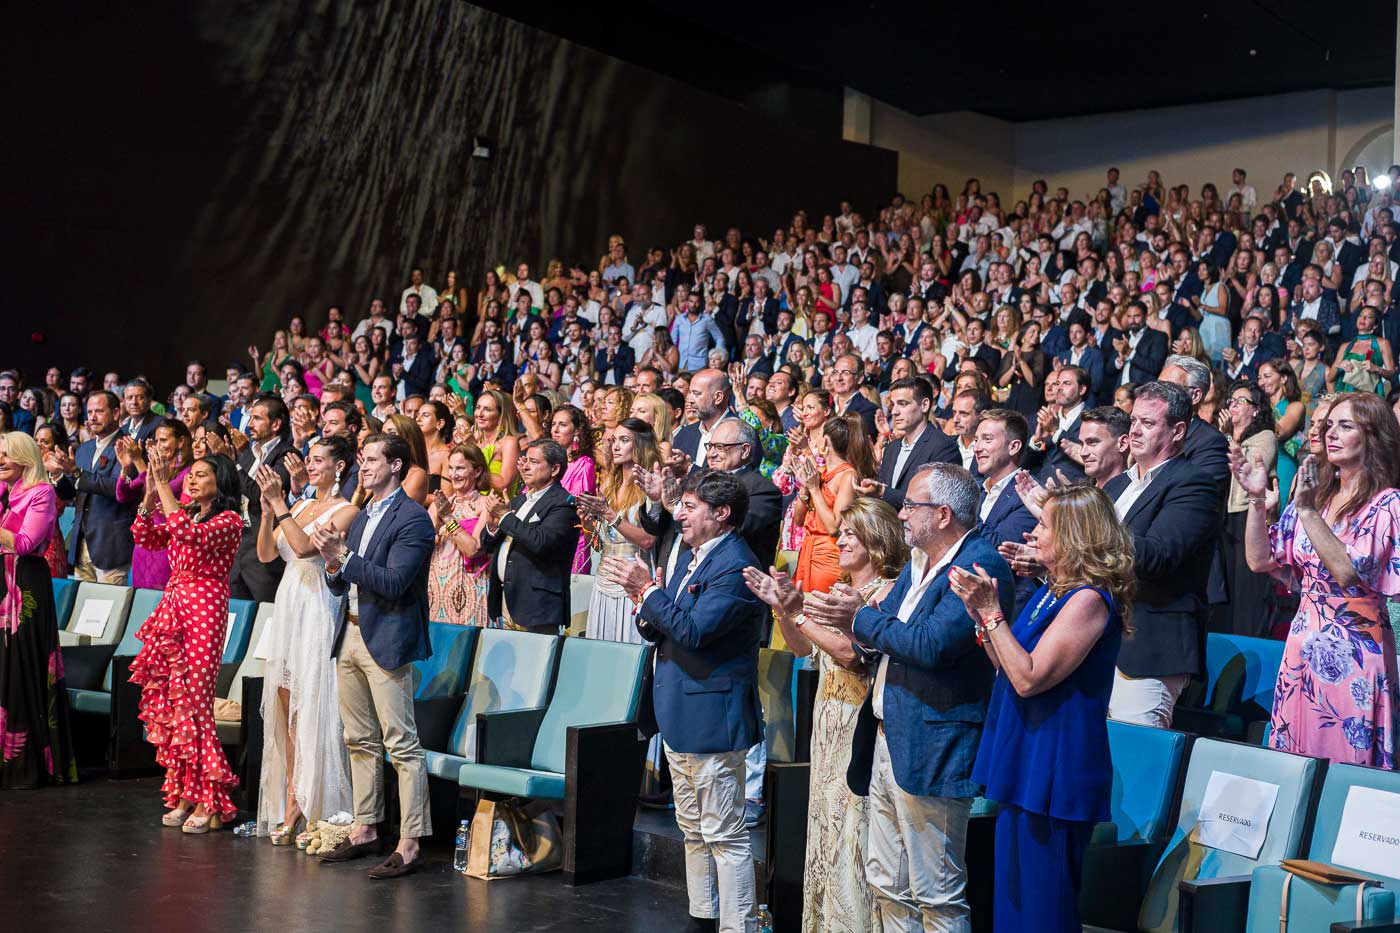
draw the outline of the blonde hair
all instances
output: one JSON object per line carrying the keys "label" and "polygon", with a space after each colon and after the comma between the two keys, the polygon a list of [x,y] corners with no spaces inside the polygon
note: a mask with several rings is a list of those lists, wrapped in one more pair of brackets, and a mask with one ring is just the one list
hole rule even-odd
{"label": "blonde hair", "polygon": [[481,438],[483,443],[492,444],[500,440],[504,437],[518,432],[518,417],[515,406],[511,397],[500,390],[492,389],[482,392],[477,402],[478,407],[482,398],[490,397],[496,405],[499,413],[498,424],[495,436],[491,438]]}
{"label": "blonde hair", "polygon": [[878,576],[888,579],[895,579],[910,559],[910,549],[905,540],[897,512],[892,506],[880,499],[862,496],[856,498],[841,515],[841,523],[847,525],[869,554],[870,562]]}
{"label": "blonde hair", "polygon": [[1113,504],[1102,490],[1089,483],[1049,488],[1045,509],[1054,504],[1053,525],[1055,576],[1051,587],[1058,596],[1077,586],[1091,586],[1105,590],[1109,593],[1120,616],[1124,635],[1132,635],[1131,604],[1136,592],[1134,541],[1132,536],[1118,519]]}
{"label": "blonde hair", "polygon": [[0,434],[0,443],[9,459],[23,466],[22,484],[28,486],[49,482],[42,460],[42,453],[36,442],[27,434],[17,431]]}
{"label": "blonde hair", "polygon": [[646,402],[649,410],[644,420],[651,425],[655,437],[658,442],[669,441],[672,434],[672,418],[670,406],[659,395],[652,393],[645,393],[634,396],[633,407],[639,402]]}

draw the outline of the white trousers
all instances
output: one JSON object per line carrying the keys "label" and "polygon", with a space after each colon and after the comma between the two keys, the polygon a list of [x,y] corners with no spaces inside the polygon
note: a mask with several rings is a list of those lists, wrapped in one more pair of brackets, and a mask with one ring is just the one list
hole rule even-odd
{"label": "white trousers", "polygon": [[717,918],[719,933],[756,933],[755,871],[749,834],[744,824],[745,784],[745,751],[710,754],[681,754],[664,745],[672,776],[676,819],[684,837],[687,890],[690,916],[707,919]]}
{"label": "white trousers", "polygon": [[926,931],[970,932],[970,909],[965,896],[966,874],[965,849],[972,798],[923,797],[906,793],[895,781],[883,728],[877,738],[869,796],[869,838],[865,874],[879,909],[884,933],[922,933]]}
{"label": "white trousers", "polygon": [[1131,677],[1116,669],[1107,717],[1117,721],[1165,729],[1170,729],[1175,704],[1189,680],[1188,675],[1174,675],[1160,678],[1146,677]]}

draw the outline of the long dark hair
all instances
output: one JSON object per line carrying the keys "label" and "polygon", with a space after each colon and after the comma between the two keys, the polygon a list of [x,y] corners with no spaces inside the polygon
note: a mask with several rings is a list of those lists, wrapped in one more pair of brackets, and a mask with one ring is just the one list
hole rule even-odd
{"label": "long dark hair", "polygon": [[822,428],[832,451],[840,456],[855,469],[858,478],[872,478],[875,474],[873,455],[867,437],[861,416],[856,414],[849,414],[841,416],[833,416],[827,419]]}
{"label": "long dark hair", "polygon": [[563,413],[571,420],[575,430],[575,449],[568,451],[570,460],[577,459],[581,457],[592,458],[594,453],[594,437],[590,420],[583,410],[573,405],[569,404],[561,406],[554,414]]}
{"label": "long dark hair", "polygon": [[217,490],[205,519],[200,519],[197,505],[192,503],[189,509],[196,522],[209,520],[225,511],[232,511],[241,515],[242,503],[242,488],[237,468],[233,460],[221,454],[212,454],[194,461],[207,463],[215,474]]}
{"label": "long dark hair", "polygon": [[[1397,453],[1400,449],[1400,428],[1385,401],[1373,393],[1349,392],[1334,396],[1326,415],[1330,422],[1339,404],[1350,403],[1356,421],[1365,439],[1365,445],[1356,493],[1341,506],[1337,518],[1350,518],[1383,489],[1397,485],[1400,480],[1400,465],[1397,461]],[[1320,462],[1315,499],[1318,510],[1325,515],[1333,497],[1341,493],[1340,471]]]}
{"label": "long dark hair", "polygon": [[1245,392],[1249,395],[1254,411],[1251,421],[1244,429],[1239,440],[1243,441],[1256,434],[1273,430],[1275,421],[1272,405],[1257,384],[1241,378],[1230,385],[1224,398],[1227,406],[1237,392]]}

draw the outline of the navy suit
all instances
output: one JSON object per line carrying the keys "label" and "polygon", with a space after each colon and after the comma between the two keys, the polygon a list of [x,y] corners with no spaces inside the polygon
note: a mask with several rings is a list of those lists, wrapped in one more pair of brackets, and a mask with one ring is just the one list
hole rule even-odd
{"label": "navy suit", "polygon": [[[898,618],[897,612],[912,583],[912,565],[907,565],[880,606],[862,609],[854,618],[853,633],[856,641],[889,656],[883,698],[884,727],[895,781],[904,792],[919,796],[974,797],[982,788],[970,779],[995,672],[984,650],[976,645],[974,626],[960,599],[951,591],[946,571],[930,585],[907,623]],[[950,564],[972,572],[977,563],[997,580],[1000,606],[1007,619],[1013,619],[1014,581],[1007,563],[974,531],[965,539]],[[859,713],[847,783],[860,796],[868,795],[877,727],[872,705],[873,690]]]}
{"label": "navy suit", "polygon": [[[488,599],[488,612],[493,619],[502,615],[503,604],[509,608],[512,622],[518,626],[556,631],[568,624],[570,611],[570,571],[578,540],[578,514],[574,498],[556,482],[546,489],[523,522],[514,512],[524,503],[527,494],[521,493],[511,501],[511,512],[503,516],[496,532],[484,531],[482,538],[482,548],[492,555]],[[509,536],[512,541],[506,562],[507,575],[504,580],[498,575],[496,553]]]}
{"label": "navy suit", "polygon": [[897,510],[903,507],[911,479],[919,467],[927,463],[938,462],[961,464],[961,456],[955,440],[943,432],[936,424],[928,423],[920,434],[899,475],[893,475],[901,448],[902,440],[892,440],[886,448],[877,476],[878,481],[884,486],[879,497]]}
{"label": "navy suit", "polygon": [[[1155,381],[1160,373],[1168,353],[1168,341],[1166,335],[1154,329],[1145,328],[1132,357],[1128,361],[1129,381],[1140,385],[1146,382]],[[1117,367],[1117,353],[1113,351],[1112,357],[1107,364],[1112,373],[1112,384],[1114,388],[1121,384],[1122,370]]]}
{"label": "navy suit", "polygon": [[843,414],[855,414],[860,416],[863,422],[868,440],[872,441],[877,435],[875,420],[875,414],[879,410],[877,406],[857,390],[852,396]]}
{"label": "navy suit", "polygon": [[134,439],[144,447],[146,441],[154,435],[156,429],[165,419],[153,413],[149,413],[145,420],[138,425],[133,424],[133,420],[129,418],[123,420],[121,426],[121,433]]}
{"label": "navy suit", "polygon": [[613,375],[613,385],[623,386],[625,376],[633,372],[635,360],[635,353],[629,345],[624,343],[615,349],[612,361],[609,365],[608,356],[609,349],[605,347],[597,350],[595,356],[595,370],[600,381],[606,383],[606,376],[610,371]]}
{"label": "navy suit", "polygon": [[[1329,349],[1335,349],[1342,337],[1342,313],[1335,292],[1323,291],[1318,305],[1316,321],[1322,332]],[[1295,300],[1288,308],[1287,322],[1283,330],[1285,336],[1293,336],[1304,307],[1303,300]]]}
{"label": "navy suit", "polygon": [[742,346],[742,337],[747,335],[750,325],[756,317],[763,322],[763,334],[774,334],[777,330],[777,317],[779,310],[779,303],[777,299],[770,296],[760,305],[756,307],[756,298],[751,297],[743,300],[739,303],[736,323],[739,337],[739,345]]}
{"label": "navy suit", "polygon": [[406,396],[416,395],[427,396],[433,384],[436,367],[436,362],[431,346],[420,347],[411,365],[404,365],[401,378]]}
{"label": "navy suit", "polygon": [[1203,670],[1208,577],[1219,532],[1221,504],[1218,486],[1198,465],[1179,455],[1166,463],[1124,517],[1124,524],[1133,535],[1136,561],[1137,591],[1133,606],[1134,637],[1123,640],[1118,662],[1119,669],[1130,677],[1160,677],[1199,674]]}
{"label": "navy suit", "polygon": [[116,485],[121,469],[115,450],[115,437],[95,461],[97,442],[91,438],[78,446],[74,459],[79,475],[76,482],[68,475],[57,483],[58,498],[72,501],[76,518],[67,543],[67,554],[70,567],[78,566],[81,542],[86,541],[93,566],[105,570],[115,570],[130,566],[134,544],[131,528],[139,502],[121,503],[116,500]]}
{"label": "navy suit", "polygon": [[[979,523],[977,533],[994,548],[1003,542],[1024,543],[1025,537],[1039,522],[1027,508],[1016,490],[1014,480],[1001,492],[986,518]],[[1006,615],[1009,621],[1017,618],[1021,610],[1038,588],[1038,581],[1030,577],[1015,577],[1015,613]],[[985,488],[979,498],[985,501]]]}
{"label": "navy suit", "polygon": [[1081,415],[1076,417],[1074,421],[1047,444],[1047,449],[1037,457],[1033,471],[1042,484],[1052,479],[1059,483],[1058,473],[1062,472],[1072,481],[1084,478],[1083,468],[1066,453],[1059,442],[1063,440],[1078,442],[1082,421],[1082,408]]}
{"label": "navy suit", "polygon": [[668,747],[682,754],[710,754],[747,750],[764,739],[764,722],[756,682],[760,638],[769,616],[766,606],[746,587],[741,572],[744,567],[759,567],[759,563],[742,539],[730,532],[686,580],[687,558],[684,554],[665,590],[653,589],[639,607],[637,627],[644,638],[657,645],[653,685],[654,721]]}
{"label": "navy suit", "polygon": [[1041,338],[1040,348],[1049,357],[1054,358],[1067,351],[1070,345],[1066,327],[1056,324]]}
{"label": "navy suit", "polygon": [[1105,362],[1104,355],[1097,347],[1087,346],[1082,350],[1078,365],[1072,362],[1072,349],[1067,349],[1055,357],[1062,366],[1076,365],[1088,374],[1090,382],[1089,394],[1085,401],[1086,406],[1092,407],[1100,402],[1107,404],[1112,403],[1111,392],[1105,397],[1104,390]]}
{"label": "navy suit", "polygon": [[[327,574],[328,588],[337,596],[348,594],[351,583],[358,586],[358,624],[368,652],[379,666],[389,672],[432,655],[429,639],[427,583],[435,533],[427,511],[401,490],[391,497],[370,541],[361,541],[369,516],[368,507],[355,517],[350,527],[346,545],[353,551],[337,574]],[[349,620],[342,611],[332,648],[332,658],[339,654]]]}

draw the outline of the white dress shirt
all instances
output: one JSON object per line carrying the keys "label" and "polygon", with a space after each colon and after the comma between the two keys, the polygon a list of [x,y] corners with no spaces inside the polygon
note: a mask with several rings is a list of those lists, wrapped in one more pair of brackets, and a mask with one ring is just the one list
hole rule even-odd
{"label": "white dress shirt", "polygon": [[[406,299],[411,295],[416,295],[420,297],[419,316],[429,317],[434,313],[439,303],[439,297],[436,291],[430,285],[424,284],[418,287],[410,286],[403,291],[401,299],[400,311],[407,313]],[[462,313],[461,308],[458,313]]]}
{"label": "white dress shirt", "polygon": [[[552,483],[537,492],[527,492],[523,501],[514,513],[519,520],[523,522],[527,521],[534,507],[543,494],[553,487]],[[496,571],[499,578],[504,580],[506,573],[506,568],[509,551],[513,540],[508,534],[506,540],[501,544],[496,559]]]}
{"label": "white dress shirt", "polygon": [[[386,512],[389,504],[403,491],[401,486],[382,499],[368,502],[364,511],[367,518],[358,547],[350,549],[362,558],[368,551],[374,535]],[[347,599],[347,609],[350,615],[359,617],[358,584],[351,583]],[[330,576],[337,577],[344,571],[344,564]]]}
{"label": "white dress shirt", "polygon": [[[921,549],[913,549],[911,557],[911,585],[896,613],[901,622],[907,623],[928,589],[955,557],[972,531],[968,531],[932,565],[928,566],[929,559],[927,553]],[[873,689],[872,700],[872,710],[877,718],[884,720],[883,695],[886,682],[889,657],[885,654],[880,661]]]}
{"label": "white dress shirt", "polygon": [[918,442],[923,437],[923,432],[930,429],[926,420],[912,437],[907,436],[901,439],[894,469],[891,475],[891,486],[897,486],[905,470],[907,461]]}
{"label": "white dress shirt", "polygon": [[1000,480],[990,486],[986,485],[990,480],[984,482],[983,486],[985,493],[982,504],[979,510],[979,520],[985,521],[994,508],[997,502],[1007,487],[1015,478],[1016,470],[1012,469]]}
{"label": "white dress shirt", "polygon": [[1129,479],[1128,485],[1123,489],[1115,503],[1115,510],[1120,520],[1125,520],[1128,513],[1136,502],[1149,487],[1154,479],[1172,458],[1168,458],[1150,469],[1144,474],[1136,463],[1125,472]]}

